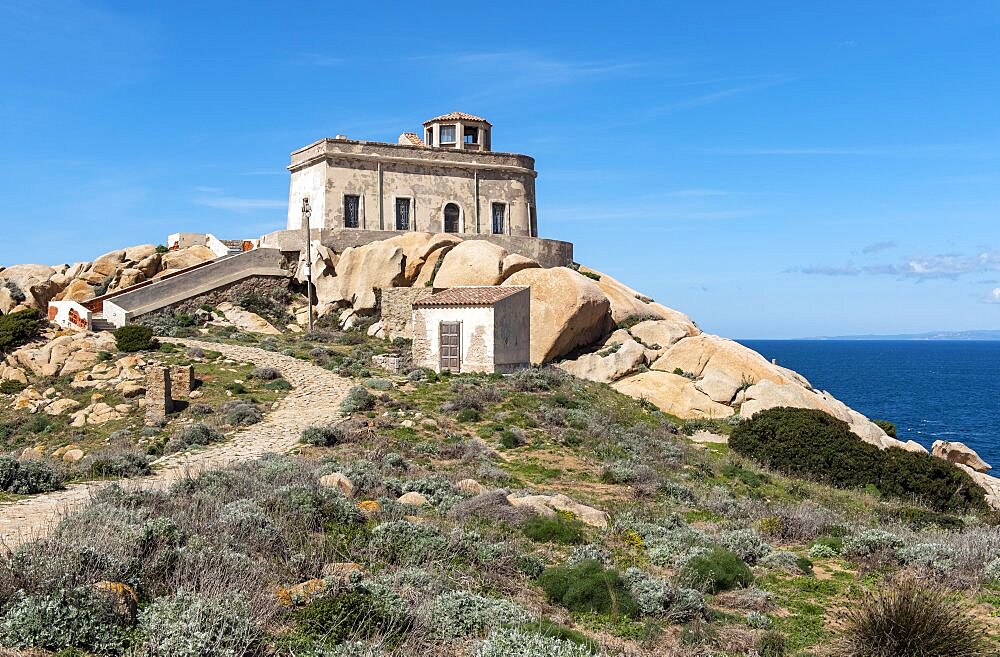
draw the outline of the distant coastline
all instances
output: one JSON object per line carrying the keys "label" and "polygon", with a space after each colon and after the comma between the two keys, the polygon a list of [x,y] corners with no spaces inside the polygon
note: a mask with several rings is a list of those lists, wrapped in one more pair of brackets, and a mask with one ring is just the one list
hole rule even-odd
{"label": "distant coastline", "polygon": [[840,340],[863,341],[1000,341],[1000,330],[973,330],[971,331],[943,331],[907,334],[876,334],[858,335],[820,336],[804,338],[797,338],[803,340]]}

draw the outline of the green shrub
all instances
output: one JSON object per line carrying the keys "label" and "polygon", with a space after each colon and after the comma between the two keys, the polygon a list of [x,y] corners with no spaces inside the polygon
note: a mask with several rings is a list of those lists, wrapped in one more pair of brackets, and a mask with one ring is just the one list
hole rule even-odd
{"label": "green shrub", "polygon": [[774,630],[766,631],[757,641],[756,646],[756,651],[760,657],[785,657],[787,650],[787,641],[785,636],[781,632]]}
{"label": "green shrub", "polygon": [[716,548],[694,556],[685,561],[680,572],[681,579],[700,589],[714,593],[748,585],[753,582],[753,576],[747,565],[733,552],[720,548]]}
{"label": "green shrub", "polygon": [[392,382],[383,378],[368,378],[363,381],[363,384],[370,389],[381,391],[387,391],[393,388]]}
{"label": "green shrub", "polygon": [[516,629],[499,629],[491,634],[488,638],[476,647],[475,657],[589,657],[597,651],[587,646],[560,638]]}
{"label": "green shrub", "polygon": [[10,379],[6,379],[0,382],[0,394],[13,395],[19,394],[21,392],[28,386],[18,381]]}
{"label": "green shrub", "polygon": [[314,426],[308,427],[300,434],[300,442],[318,446],[333,446],[345,441],[344,431],[339,425],[333,425],[329,426]]}
{"label": "green shrub", "polygon": [[542,619],[521,625],[518,629],[524,632],[535,634],[552,639],[575,644],[586,648],[591,655],[599,652],[599,644],[582,633],[546,619]]}
{"label": "green shrub", "polygon": [[257,367],[249,373],[249,378],[251,378],[266,381],[272,381],[281,378],[281,372],[275,368],[271,367]]}
{"label": "green shrub", "polygon": [[332,645],[350,639],[364,639],[378,636],[392,641],[406,633],[412,625],[405,602],[389,588],[368,582],[352,585],[347,591],[340,590],[313,601],[294,614],[298,632],[307,637],[321,640]]}
{"label": "green shrub", "polygon": [[228,424],[236,426],[249,426],[260,422],[263,418],[263,414],[257,406],[251,403],[244,401],[234,401],[223,404],[219,409],[224,415],[225,420]]}
{"label": "green shrub", "polygon": [[160,254],[164,254],[168,252],[170,250],[164,245],[161,244],[156,246],[156,253]]}
{"label": "green shrub", "polygon": [[481,418],[481,414],[479,410],[475,408],[463,408],[456,414],[456,419],[460,422],[466,423],[469,422],[478,422]]}
{"label": "green shrub", "polygon": [[225,390],[237,395],[247,394],[247,389],[243,383],[237,383],[233,382],[226,385]]}
{"label": "green shrub", "polygon": [[190,446],[200,446],[224,440],[224,435],[208,425],[201,423],[197,423],[177,431],[164,448],[164,452],[169,454],[173,452],[180,451]]}
{"label": "green shrub", "polygon": [[340,410],[344,413],[350,413],[369,410],[374,407],[375,399],[365,387],[361,386],[353,386],[340,404]]}
{"label": "green shrub", "polygon": [[46,463],[36,460],[19,461],[13,457],[5,456],[0,456],[0,491],[18,494],[33,494],[49,492],[63,488],[62,476]]}
{"label": "green shrub", "polygon": [[103,593],[91,588],[66,589],[60,588],[50,593],[37,595],[25,595],[14,601],[0,623],[0,645],[16,648],[40,648],[50,650],[58,650],[64,648],[77,648],[101,654],[118,654],[127,644],[123,618],[116,614],[113,600]]}
{"label": "green shrub", "polygon": [[601,280],[601,276],[595,272],[587,271],[579,271],[582,275],[592,279],[593,280],[597,281]]}
{"label": "green shrub", "polygon": [[871,421],[884,431],[890,437],[896,439],[897,437],[897,428],[895,424],[889,421],[885,420],[875,419]]}
{"label": "green shrub", "polygon": [[0,316],[0,354],[7,353],[39,337],[46,323],[42,318],[39,312],[33,309],[28,309]]}
{"label": "green shrub", "polygon": [[208,598],[200,594],[181,591],[172,597],[157,599],[140,612],[138,622],[138,653],[143,655],[181,657],[200,657],[207,655],[237,657],[257,653],[264,637],[263,629],[253,622],[250,606],[237,594],[229,593],[218,599]]}
{"label": "green shrub", "polygon": [[115,338],[118,349],[123,352],[135,352],[153,349],[157,346],[157,342],[153,339],[153,329],[144,325],[132,324],[123,326],[115,330],[113,334]]}
{"label": "green shrub", "polygon": [[731,450],[752,458],[767,466],[794,476],[809,477],[837,487],[858,488],[873,484],[882,494],[908,500],[916,497],[937,510],[961,511],[985,509],[985,491],[964,472],[944,460],[895,448],[883,450],[864,442],[850,431],[847,423],[818,410],[780,407],[763,411],[740,423],[734,430],[729,441]]}
{"label": "green shrub", "polygon": [[424,622],[434,636],[439,638],[450,639],[468,636],[483,636],[489,629],[507,626],[514,626],[528,622],[530,618],[526,611],[508,600],[489,598],[465,591],[450,591],[438,595],[425,606],[421,611]]}
{"label": "green shrub", "polygon": [[148,458],[140,453],[128,451],[115,454],[97,454],[91,457],[89,469],[91,475],[97,477],[119,477],[123,478],[150,475],[151,469]]}
{"label": "green shrub", "polygon": [[638,616],[639,610],[636,603],[619,574],[615,570],[605,569],[598,561],[586,560],[573,564],[566,564],[548,568],[538,577],[538,582],[550,601],[562,605],[571,611],[584,612],[593,612],[618,616],[634,617]]}
{"label": "green shrub", "polygon": [[837,654],[846,657],[984,657],[992,653],[985,626],[957,597],[944,590],[908,579],[891,586],[880,586],[877,592],[869,594],[848,607],[837,646]]}
{"label": "green shrub", "polygon": [[283,377],[264,384],[264,389],[275,391],[287,391],[291,390],[295,387]]}
{"label": "green shrub", "polygon": [[382,523],[373,528],[370,546],[376,556],[385,562],[401,565],[419,565],[429,560],[447,555],[448,545],[447,539],[436,526],[416,524],[401,520]]}
{"label": "green shrub", "polygon": [[532,516],[522,526],[523,533],[531,540],[542,543],[549,542],[570,545],[585,543],[584,525],[580,520],[558,513],[552,517]]}
{"label": "green shrub", "polygon": [[521,432],[510,429],[504,429],[501,433],[499,440],[499,445],[505,449],[513,449],[524,445],[524,439]]}

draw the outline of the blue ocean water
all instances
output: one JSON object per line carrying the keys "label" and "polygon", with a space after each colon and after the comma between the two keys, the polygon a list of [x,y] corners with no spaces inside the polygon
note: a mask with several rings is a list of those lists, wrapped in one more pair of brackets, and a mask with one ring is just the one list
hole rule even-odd
{"label": "blue ocean water", "polygon": [[863,341],[831,340],[739,340],[743,344],[805,376],[815,388],[826,390],[848,405],[871,418],[886,419],[896,423],[899,439],[912,439],[929,448],[938,439],[964,442],[1000,471],[1000,342],[974,341]]}

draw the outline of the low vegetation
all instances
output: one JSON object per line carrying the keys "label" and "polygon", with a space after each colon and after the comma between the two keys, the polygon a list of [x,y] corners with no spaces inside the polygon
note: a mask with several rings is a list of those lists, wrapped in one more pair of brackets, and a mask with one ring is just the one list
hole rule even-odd
{"label": "low vegetation", "polygon": [[29,342],[39,337],[45,325],[44,321],[38,311],[31,309],[14,312],[6,315],[0,315],[0,354],[8,353]]}

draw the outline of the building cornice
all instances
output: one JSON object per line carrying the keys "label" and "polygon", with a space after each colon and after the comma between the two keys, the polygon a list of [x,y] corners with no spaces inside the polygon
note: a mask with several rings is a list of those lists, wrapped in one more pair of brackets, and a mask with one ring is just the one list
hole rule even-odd
{"label": "building cornice", "polygon": [[[362,161],[440,166],[479,171],[488,170],[515,173],[537,177],[537,173],[533,167],[534,159],[527,155],[489,151],[465,151],[386,143],[327,138],[319,140],[291,153],[292,163],[286,168],[292,172],[307,168],[319,162],[334,158]],[[523,164],[507,164],[496,160],[519,160]],[[305,155],[312,150],[316,150],[313,154]],[[388,150],[388,153],[372,152]],[[350,148],[336,148],[343,145]]]}

